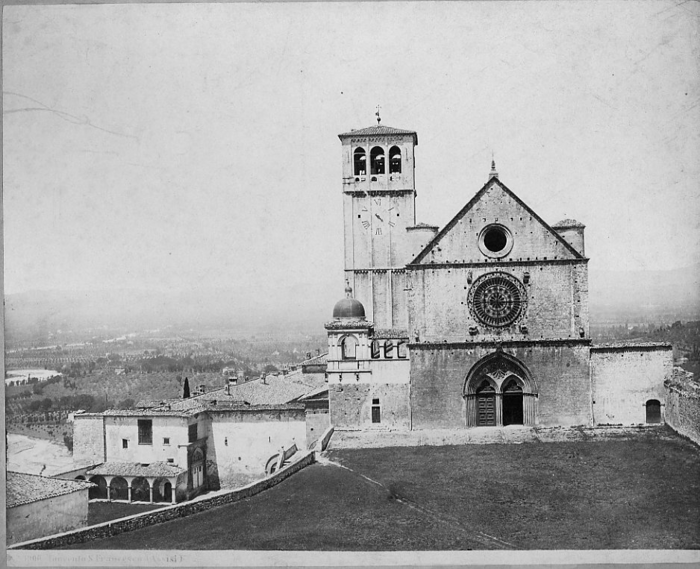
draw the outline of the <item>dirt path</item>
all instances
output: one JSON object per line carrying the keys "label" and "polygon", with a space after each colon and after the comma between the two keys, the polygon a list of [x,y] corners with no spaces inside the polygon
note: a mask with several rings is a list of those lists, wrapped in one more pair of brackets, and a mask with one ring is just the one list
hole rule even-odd
{"label": "dirt path", "polygon": [[70,470],[73,465],[72,455],[65,446],[44,439],[40,439],[12,433],[7,433],[7,469],[12,471],[33,474],[39,474],[47,476]]}

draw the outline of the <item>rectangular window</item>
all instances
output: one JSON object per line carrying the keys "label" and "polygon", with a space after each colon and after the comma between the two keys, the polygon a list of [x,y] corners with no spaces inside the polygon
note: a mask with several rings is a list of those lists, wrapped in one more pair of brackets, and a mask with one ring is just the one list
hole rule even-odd
{"label": "rectangular window", "polygon": [[152,420],[138,420],[138,444],[148,445],[152,445]]}
{"label": "rectangular window", "polygon": [[188,442],[192,443],[196,441],[198,437],[198,434],[197,423],[188,426]]}
{"label": "rectangular window", "polygon": [[124,449],[128,448],[128,439],[122,439],[122,448]]}
{"label": "rectangular window", "polygon": [[378,397],[372,400],[372,411],[371,409],[372,417],[372,423],[381,423],[381,415],[379,401]]}
{"label": "rectangular window", "polygon": [[170,445],[170,438],[168,437],[164,437],[163,440],[163,445]]}
{"label": "rectangular window", "polygon": [[404,342],[400,342],[397,346],[397,357],[401,359],[403,359],[407,358],[407,346],[405,340]]}

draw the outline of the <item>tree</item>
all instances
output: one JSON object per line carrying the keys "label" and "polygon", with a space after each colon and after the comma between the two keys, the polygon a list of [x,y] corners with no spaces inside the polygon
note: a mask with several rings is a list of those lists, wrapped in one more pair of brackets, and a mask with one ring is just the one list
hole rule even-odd
{"label": "tree", "polygon": [[183,399],[186,399],[190,397],[190,390],[188,377],[185,377],[185,379],[183,389],[183,396],[182,394]]}
{"label": "tree", "polygon": [[53,403],[51,398],[47,397],[48,398],[43,399],[41,403],[41,407],[43,411],[47,411],[51,408]]}
{"label": "tree", "polygon": [[277,367],[271,364],[269,364],[265,366],[263,371],[266,373],[275,373],[279,371]]}

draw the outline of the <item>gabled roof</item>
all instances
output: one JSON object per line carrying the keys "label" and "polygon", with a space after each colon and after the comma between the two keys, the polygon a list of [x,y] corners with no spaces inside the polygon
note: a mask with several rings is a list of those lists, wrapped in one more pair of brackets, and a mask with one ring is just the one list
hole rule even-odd
{"label": "gabled roof", "polygon": [[344,133],[337,135],[341,140],[345,138],[356,137],[367,137],[393,135],[412,135],[414,139],[414,144],[418,145],[417,132],[410,130],[399,129],[383,125],[375,125],[373,126]]}
{"label": "gabled roof", "polygon": [[453,218],[450,222],[445,225],[414,259],[408,265],[419,264],[440,241],[474,206],[492,186],[497,185],[518,204],[522,207],[536,220],[543,226],[577,259],[582,259],[586,258],[576,250],[513,192],[508,188],[497,178],[493,176],[475,195]]}
{"label": "gabled roof", "polygon": [[8,471],[7,475],[6,496],[6,507],[10,508],[34,502],[41,500],[88,489],[95,484],[86,481],[58,479]]}

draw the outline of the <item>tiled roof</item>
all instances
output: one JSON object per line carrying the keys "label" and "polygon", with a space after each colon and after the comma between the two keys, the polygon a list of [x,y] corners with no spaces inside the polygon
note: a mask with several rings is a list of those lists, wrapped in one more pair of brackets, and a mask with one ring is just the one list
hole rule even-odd
{"label": "tiled roof", "polygon": [[163,462],[154,462],[145,466],[139,463],[107,462],[87,472],[87,475],[131,476],[154,477],[174,477],[186,471],[185,469]]}
{"label": "tiled roof", "polygon": [[87,489],[95,485],[84,481],[58,479],[8,471],[7,475],[6,498],[6,506],[10,508],[38,501]]}
{"label": "tiled roof", "polygon": [[394,135],[413,135],[416,145],[417,143],[417,135],[416,131],[400,129],[395,128],[383,125],[373,125],[373,126],[344,133],[338,135],[340,139],[350,137],[365,136],[369,137],[371,136]]}
{"label": "tiled roof", "polygon": [[325,394],[328,398],[328,385],[324,383],[325,384],[308,393],[301,397],[300,396],[300,401],[303,401],[319,397],[317,396]]}
{"label": "tiled roof", "polygon": [[105,410],[102,414],[105,416],[137,416],[141,417],[158,416],[170,416],[189,417],[192,413],[181,409],[177,409],[175,405],[170,404],[170,409],[163,407],[131,410],[117,410],[113,409]]}
{"label": "tiled roof", "polygon": [[327,352],[313,357],[302,362],[298,365],[304,366],[321,365],[327,365]]}
{"label": "tiled roof", "polygon": [[259,379],[230,387],[231,397],[248,402],[251,406],[262,405],[273,405],[291,402],[308,393],[325,383],[324,374],[305,374],[300,371],[295,371],[285,375],[274,376],[270,375],[265,378],[265,383]]}
{"label": "tiled roof", "polygon": [[571,227],[585,228],[585,225],[575,220],[571,219],[565,219],[558,222],[551,227],[554,228],[573,228]]}

